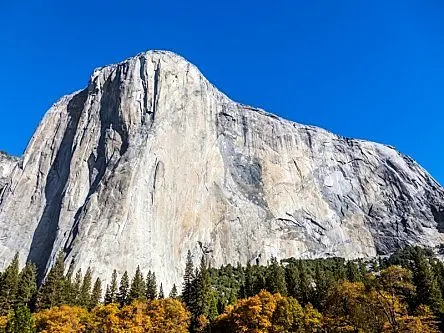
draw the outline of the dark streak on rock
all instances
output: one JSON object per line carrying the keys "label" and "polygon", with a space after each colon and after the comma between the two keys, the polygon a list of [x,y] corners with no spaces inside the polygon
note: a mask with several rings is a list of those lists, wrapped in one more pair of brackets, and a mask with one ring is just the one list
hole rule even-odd
{"label": "dark streak on rock", "polygon": [[151,117],[151,123],[150,127],[152,127],[154,123],[157,107],[159,96],[160,89],[158,85],[160,73],[160,60],[159,60],[156,66],[154,76],[154,83],[153,88],[154,86],[153,97],[153,101]]}
{"label": "dark streak on rock", "polygon": [[68,124],[63,138],[53,164],[48,173],[46,180],[45,192],[46,204],[42,215],[33,236],[27,260],[33,262],[37,266],[38,282],[41,283],[47,269],[47,263],[49,262],[58,230],[58,226],[61,210],[62,202],[65,195],[66,188],[70,173],[71,160],[74,152],[73,145],[79,122],[87,97],[88,93],[86,89],[72,97],[67,106],[67,112],[69,116]]}

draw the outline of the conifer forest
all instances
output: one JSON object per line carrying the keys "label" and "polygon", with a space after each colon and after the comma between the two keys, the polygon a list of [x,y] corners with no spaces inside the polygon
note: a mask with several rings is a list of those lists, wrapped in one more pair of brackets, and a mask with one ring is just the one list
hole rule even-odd
{"label": "conifer forest", "polygon": [[202,256],[199,267],[194,267],[192,255],[188,253],[182,285],[175,285],[169,290],[165,290],[161,281],[157,280],[155,272],[143,272],[139,269],[131,276],[114,272],[107,286],[98,278],[93,278],[93,267],[84,272],[74,272],[72,267],[65,267],[62,253],[43,281],[38,286],[35,265],[30,263],[20,270],[18,254],[0,276],[0,331],[10,333],[51,332],[180,332],[249,332],[253,333],[304,332],[443,332],[444,322],[444,265],[430,249],[418,247],[408,247],[387,257],[370,260],[359,260],[349,261],[339,258],[305,260],[289,259],[280,261],[273,259],[265,266],[252,264],[211,268]]}

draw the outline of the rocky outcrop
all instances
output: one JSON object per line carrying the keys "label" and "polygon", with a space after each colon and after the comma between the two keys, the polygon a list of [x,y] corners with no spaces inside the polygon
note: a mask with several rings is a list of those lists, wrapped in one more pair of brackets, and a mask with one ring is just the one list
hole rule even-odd
{"label": "rocky outcrop", "polygon": [[95,70],[86,88],[63,98],[48,111],[28,146],[22,161],[8,177],[0,201],[0,258],[3,265],[18,251],[25,258],[36,262],[42,274],[51,266],[58,251],[64,250],[67,264],[73,261],[75,268],[93,267],[96,274],[107,280],[114,268],[132,273],[139,264],[144,271],[154,270],[167,288],[180,280],[184,269],[186,253],[190,248],[196,261],[204,254],[213,265],[252,261],[266,262],[269,258],[342,256],[347,258],[366,257],[387,253],[408,244],[435,246],[443,242],[444,218],[444,190],[417,163],[388,146],[338,136],[316,127],[290,122],[259,109],[239,104],[231,100],[210,84],[194,66],[172,52],[150,51],[120,63]]}
{"label": "rocky outcrop", "polygon": [[18,158],[10,156],[4,152],[0,152],[0,194],[6,185],[15,167],[16,167],[20,160]]}

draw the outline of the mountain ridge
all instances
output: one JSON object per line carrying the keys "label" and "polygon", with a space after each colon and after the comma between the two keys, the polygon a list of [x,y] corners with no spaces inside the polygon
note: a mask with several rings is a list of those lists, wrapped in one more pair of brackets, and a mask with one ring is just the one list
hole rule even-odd
{"label": "mountain ridge", "polygon": [[0,266],[7,264],[16,251],[36,263],[42,276],[52,265],[58,252],[64,251],[66,263],[86,271],[87,266],[95,266],[94,274],[110,278],[112,269],[133,273],[137,265],[156,272],[167,288],[180,282],[187,250],[191,250],[196,261],[204,254],[213,265],[260,260],[264,262],[272,257],[317,257],[321,256],[366,257],[387,253],[409,244],[437,246],[443,242],[444,210],[444,190],[418,163],[388,146],[363,140],[344,138],[318,127],[296,123],[254,107],[236,103],[211,84],[196,67],[170,51],[147,51],[116,64],[95,69],[84,89],[62,97],[45,115],[28,145],[22,160],[6,178],[6,185],[0,192]]}

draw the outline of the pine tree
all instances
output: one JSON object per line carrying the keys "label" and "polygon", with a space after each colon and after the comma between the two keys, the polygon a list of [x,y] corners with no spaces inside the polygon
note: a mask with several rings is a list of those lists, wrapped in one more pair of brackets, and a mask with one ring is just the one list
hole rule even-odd
{"label": "pine tree", "polygon": [[38,293],[37,302],[37,310],[44,309],[56,306],[66,302],[65,298],[64,300],[65,292],[66,282],[64,274],[64,263],[63,254],[64,253],[60,252],[54,265],[49,272]]}
{"label": "pine tree", "polygon": [[117,301],[118,286],[117,279],[117,273],[115,269],[112,274],[110,289],[110,299],[109,297],[110,303],[116,303]]}
{"label": "pine tree", "polygon": [[246,266],[245,273],[245,279],[244,290],[245,294],[244,296],[245,298],[254,296],[254,284],[255,286],[254,275],[253,270],[249,261],[248,261]]}
{"label": "pine tree", "polygon": [[174,299],[178,298],[178,293],[177,288],[175,284],[173,284],[173,286],[170,292],[169,297],[170,298]]}
{"label": "pine tree", "polygon": [[36,267],[33,263],[28,262],[21,272],[19,276],[19,280],[18,284],[16,300],[16,305],[31,306],[30,304],[36,295],[37,291],[36,278]]}
{"label": "pine tree", "polygon": [[14,310],[13,315],[9,319],[6,326],[6,333],[31,333],[35,332],[34,327],[34,321],[29,308],[23,305],[18,305]]}
{"label": "pine tree", "polygon": [[106,288],[104,299],[104,304],[107,305],[112,303],[112,301],[110,289],[109,285],[107,283]]}
{"label": "pine tree", "polygon": [[157,298],[157,286],[156,277],[154,272],[149,271],[147,275],[146,282],[146,292],[145,294],[147,299],[149,300],[153,300]]}
{"label": "pine tree", "polygon": [[16,298],[19,281],[19,256],[17,252],[10,264],[3,273],[0,283],[0,315],[7,315],[8,313],[13,307],[16,302]]}
{"label": "pine tree", "polygon": [[92,272],[90,267],[89,266],[83,279],[83,281],[80,290],[79,301],[79,305],[83,307],[88,307],[91,301],[91,296],[92,276]]}
{"label": "pine tree", "polygon": [[140,266],[137,266],[136,272],[133,278],[129,294],[129,299],[128,301],[129,303],[134,300],[141,300],[145,299],[145,296],[146,286],[144,278],[140,270]]}
{"label": "pine tree", "polygon": [[72,260],[65,276],[65,282],[66,284],[65,289],[65,293],[66,293],[64,297],[68,305],[75,305],[76,299],[76,295],[74,290],[74,286],[75,282],[73,280],[74,271],[75,267],[75,262],[76,261]]}
{"label": "pine tree", "polygon": [[301,260],[297,263],[299,263],[298,269],[299,273],[299,298],[301,298],[297,300],[303,305],[307,305],[310,301],[310,296],[312,293],[312,286],[310,276],[308,272],[308,270],[306,266],[306,262],[305,262]]}
{"label": "pine tree", "polygon": [[182,300],[189,309],[192,305],[193,295],[193,282],[195,277],[194,274],[194,270],[191,252],[189,249],[187,255],[186,264],[184,278],[182,293]]}
{"label": "pine tree", "polygon": [[[232,274],[233,278],[235,275],[239,286],[236,296],[237,296],[236,299],[240,299],[247,298],[245,286],[246,286],[245,269],[241,266],[240,262],[237,262],[237,264],[236,268]],[[217,300],[216,303],[217,305]]]}
{"label": "pine tree", "polygon": [[433,265],[433,267],[434,275],[436,276],[438,285],[442,295],[444,296],[444,263],[440,260],[436,260]]}
{"label": "pine tree", "polygon": [[300,299],[300,274],[296,264],[293,263],[289,264],[285,267],[285,276],[287,288],[287,292],[289,296],[299,299]]}
{"label": "pine tree", "polygon": [[423,304],[429,306],[436,315],[440,315],[444,314],[444,303],[437,279],[432,270],[431,266],[422,249],[418,249],[415,253],[413,259],[414,263],[413,280],[416,286],[417,300],[417,305]]}
{"label": "pine tree", "polygon": [[261,290],[266,290],[266,278],[264,270],[263,272],[263,267],[259,266],[260,265],[255,265],[254,267],[253,265],[254,273],[254,280],[253,291],[253,295],[259,294]]}
{"label": "pine tree", "polygon": [[196,275],[195,284],[195,300],[192,302],[193,304],[191,311],[194,317],[197,318],[202,315],[206,316],[208,318],[210,311],[210,303],[212,294],[211,285],[211,280],[209,272],[206,266],[205,260],[204,256],[202,256],[200,265],[200,269]]}
{"label": "pine tree", "polygon": [[160,299],[164,299],[165,298],[163,289],[163,285],[161,282],[160,286],[158,298]]}
{"label": "pine tree", "polygon": [[273,294],[278,293],[284,296],[288,295],[287,294],[287,288],[285,278],[285,272],[284,268],[280,265],[275,257],[272,257],[270,265],[267,268],[266,289]]}
{"label": "pine tree", "polygon": [[211,291],[209,302],[209,305],[207,317],[208,318],[210,322],[213,322],[215,320],[219,313],[218,312],[218,304],[217,297],[214,291]]}
{"label": "pine tree", "polygon": [[97,278],[95,281],[92,291],[91,296],[89,307],[89,309],[91,309],[98,305],[100,302],[102,295],[102,284],[100,278]]}
{"label": "pine tree", "polygon": [[358,263],[357,264],[358,266],[360,279],[362,280],[363,278],[368,272],[367,264],[361,259],[358,259]]}
{"label": "pine tree", "polygon": [[352,261],[348,261],[346,265],[347,276],[347,280],[351,282],[357,282],[361,280],[361,277],[359,269],[357,265]]}
{"label": "pine tree", "polygon": [[118,293],[117,300],[120,304],[122,306],[127,304],[129,291],[129,282],[128,273],[125,271],[121,279]]}
{"label": "pine tree", "polygon": [[81,269],[79,269],[76,273],[76,275],[73,283],[71,283],[71,289],[69,301],[68,303],[72,305],[80,305],[80,296],[82,284],[82,280],[83,280]]}
{"label": "pine tree", "polygon": [[324,304],[330,288],[333,284],[333,280],[329,277],[321,263],[322,262],[318,262],[315,267],[315,273],[314,277],[315,289],[313,300],[313,305],[319,309],[323,309]]}

